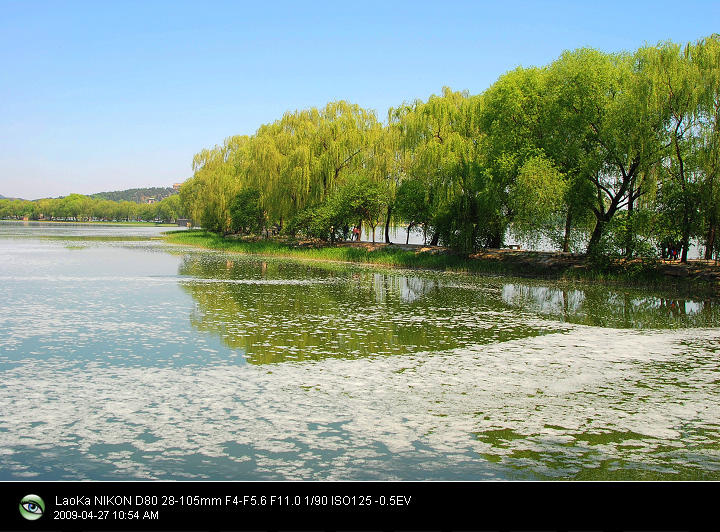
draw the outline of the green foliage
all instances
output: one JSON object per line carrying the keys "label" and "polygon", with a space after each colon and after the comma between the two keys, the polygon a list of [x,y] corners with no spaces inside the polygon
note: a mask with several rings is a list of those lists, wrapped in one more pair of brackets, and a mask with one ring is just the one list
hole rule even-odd
{"label": "green foliage", "polygon": [[553,215],[563,208],[568,182],[552,162],[543,155],[529,157],[520,168],[509,195],[509,206],[513,214],[513,233],[519,236],[540,232],[544,227],[551,226],[555,219]]}
{"label": "green foliage", "polygon": [[269,222],[282,225],[304,209],[323,203],[352,173],[377,173],[369,155],[383,131],[373,112],[343,101],[330,102],[322,109],[311,109],[285,114],[279,121],[261,126],[253,137],[239,136],[227,138],[223,145],[201,151],[194,157],[194,176],[181,187],[182,202],[195,221],[205,228],[217,232],[226,232],[230,227],[229,205],[232,198],[243,188],[250,187],[257,189]]}
{"label": "green foliage", "polygon": [[594,188],[594,198],[589,205],[596,218],[595,227],[588,246],[589,253],[600,243],[604,231],[617,212],[638,200],[649,188],[649,170],[663,159],[663,110],[647,104],[649,96],[647,76],[637,65],[634,57],[628,54],[606,54],[590,48],[567,52],[550,66],[550,78],[554,88],[552,109],[557,118],[556,127],[564,131],[574,145],[579,146],[577,172]]}
{"label": "green foliage", "polygon": [[159,197],[170,189],[138,189],[89,197],[78,195],[32,202],[0,198],[0,217],[72,220],[171,220],[185,215],[204,228],[222,234],[232,231],[255,232],[270,223],[315,238],[334,240],[350,225],[376,226],[392,219],[423,228],[426,235],[463,253],[502,245],[508,230],[526,242],[548,238],[564,250],[584,248],[594,256],[643,257],[669,241],[681,242],[686,251],[692,239],[703,239],[708,257],[720,244],[720,36],[714,35],[694,43],[646,46],[633,53],[611,54],[589,48],[567,51],[547,66],[514,69],[503,75],[484,92],[476,95],[443,88],[442,93],[391,108],[386,126],[379,123],[374,112],[345,101],[330,102],[323,107],[288,112],[274,122],[262,126],[252,135],[229,136],[221,145],[202,150],[193,157],[193,175],[176,194],[152,205],[136,203],[141,195]]}
{"label": "green foliage", "polygon": [[657,218],[653,212],[642,208],[631,213],[624,211],[619,212],[608,225],[603,240],[604,254],[611,257],[631,259],[636,257],[643,258],[658,258],[658,249],[654,239],[658,234],[656,228]]}
{"label": "green foliage", "polygon": [[478,242],[478,226],[476,221],[478,212],[477,202],[473,196],[456,196],[451,203],[446,203],[439,210],[433,220],[434,229],[439,238],[440,243],[464,253],[469,253],[480,247],[486,247],[487,242]]}
{"label": "green foliage", "polygon": [[416,226],[422,226],[425,234],[433,216],[431,207],[432,201],[429,192],[421,181],[417,179],[407,179],[401,183],[395,195],[394,208],[397,217],[408,225],[406,242],[409,241],[409,234],[412,228]]}
{"label": "green foliage", "polygon": [[26,216],[32,220],[93,221],[173,221],[183,214],[178,195],[171,196],[157,203],[149,204],[138,204],[126,201],[118,202],[76,194],[72,194],[65,197],[52,199],[48,198],[33,201],[0,199],[0,218],[12,218],[19,219]]}
{"label": "green foliage", "polygon": [[102,199],[109,200],[114,202],[129,201],[141,204],[146,202],[150,198],[154,198],[157,202],[177,194],[177,191],[172,187],[149,187],[145,188],[137,188],[118,191],[101,192],[89,196],[94,199]]}
{"label": "green foliage", "polygon": [[295,216],[289,225],[287,231],[291,234],[301,233],[308,237],[334,240],[342,235],[346,227],[364,222],[368,224],[374,230],[387,207],[387,193],[383,185],[374,181],[367,177],[354,176],[351,177],[322,203],[312,207],[308,207]]}
{"label": "green foliage", "polygon": [[231,201],[229,207],[229,211],[231,219],[231,228],[234,233],[243,233],[258,234],[265,226],[266,218],[265,213],[260,202],[260,191],[256,188],[252,187],[248,187],[241,190]]}
{"label": "green foliage", "polygon": [[331,229],[335,226],[328,204],[315,207],[307,207],[292,218],[285,229],[286,233],[294,236],[300,234],[310,238],[317,238],[325,240],[331,237]]}
{"label": "green foliage", "polygon": [[342,217],[346,216],[345,223],[357,221],[366,223],[370,226],[374,241],[374,231],[388,205],[388,193],[385,186],[367,177],[359,176],[353,176],[341,187],[337,191],[328,203],[335,206],[335,212]]}
{"label": "green foliage", "polygon": [[183,217],[183,212],[180,200],[180,197],[177,193],[164,199],[157,204],[156,207],[157,218],[166,221],[173,221]]}

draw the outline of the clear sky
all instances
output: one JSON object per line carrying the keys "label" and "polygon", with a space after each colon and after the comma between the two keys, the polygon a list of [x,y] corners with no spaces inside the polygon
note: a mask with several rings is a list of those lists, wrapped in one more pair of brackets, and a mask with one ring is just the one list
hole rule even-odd
{"label": "clear sky", "polygon": [[720,1],[478,1],[291,2],[133,1],[45,2],[0,0],[0,195],[30,199],[149,186],[167,186],[190,177],[192,154],[235,134],[252,134],[261,124],[275,121],[286,111],[321,105],[341,98],[376,111],[383,120],[388,107],[441,92],[442,85],[479,94],[503,73],[518,66],[545,65],[565,50],[588,46],[607,51],[633,50],[646,43],[693,41],[720,30]]}

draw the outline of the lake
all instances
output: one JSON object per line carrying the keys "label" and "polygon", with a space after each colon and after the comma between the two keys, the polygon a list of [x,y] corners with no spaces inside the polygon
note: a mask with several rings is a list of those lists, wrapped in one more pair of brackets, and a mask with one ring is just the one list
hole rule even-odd
{"label": "lake", "polygon": [[714,299],[683,299],[676,294],[502,277],[490,277],[260,258],[168,245],[157,238],[166,227],[0,222],[0,480],[442,480],[553,479],[720,479],[720,303]]}

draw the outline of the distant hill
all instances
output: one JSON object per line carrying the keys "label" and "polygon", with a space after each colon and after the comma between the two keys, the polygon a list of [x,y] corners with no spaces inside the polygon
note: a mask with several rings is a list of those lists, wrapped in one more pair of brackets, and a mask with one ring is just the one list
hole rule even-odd
{"label": "distant hill", "polygon": [[0,199],[4,199],[13,200],[19,199],[21,198],[7,197],[5,196],[0,194]]}
{"label": "distant hill", "polygon": [[138,188],[119,191],[102,192],[90,195],[91,198],[105,199],[115,201],[129,201],[137,203],[146,203],[148,198],[154,198],[157,202],[167,197],[179,192],[172,187],[150,187],[148,188]]}

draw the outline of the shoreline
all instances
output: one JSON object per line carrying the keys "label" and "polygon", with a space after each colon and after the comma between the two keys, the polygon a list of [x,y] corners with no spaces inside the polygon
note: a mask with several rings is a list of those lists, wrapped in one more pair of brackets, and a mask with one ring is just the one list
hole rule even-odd
{"label": "shoreline", "polygon": [[488,249],[466,256],[455,254],[446,248],[435,246],[357,242],[324,243],[273,239],[254,240],[225,237],[204,231],[189,231],[165,232],[163,238],[165,242],[249,255],[316,261],[371,265],[408,269],[422,269],[460,273],[516,276],[565,282],[599,282],[610,285],[652,289],[669,288],[695,294],[720,296],[720,266],[713,261],[692,260],[687,264],[661,260],[608,260],[599,265],[591,263],[585,255],[559,252],[548,252],[508,249]]}

